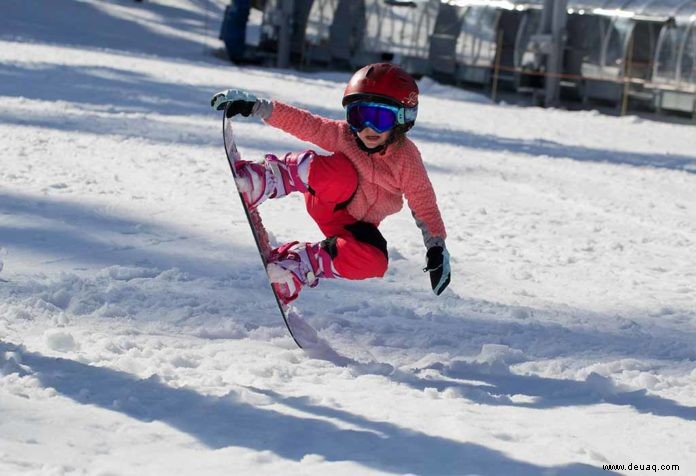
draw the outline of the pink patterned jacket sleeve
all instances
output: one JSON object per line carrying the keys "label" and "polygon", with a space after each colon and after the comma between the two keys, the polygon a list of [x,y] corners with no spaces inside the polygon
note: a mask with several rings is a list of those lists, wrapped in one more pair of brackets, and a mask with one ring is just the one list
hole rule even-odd
{"label": "pink patterned jacket sleeve", "polygon": [[338,151],[340,147],[342,132],[341,121],[332,120],[313,114],[308,111],[297,108],[283,103],[279,101],[273,101],[273,111],[270,117],[265,121],[270,125],[285,131],[300,139],[314,144],[328,151]]}
{"label": "pink patterned jacket sleeve", "polygon": [[437,243],[433,241],[438,238],[444,240],[446,236],[446,231],[437,202],[434,190],[417,147],[409,139],[406,146],[408,160],[403,167],[401,179],[404,195],[418,226],[423,233],[426,248]]}

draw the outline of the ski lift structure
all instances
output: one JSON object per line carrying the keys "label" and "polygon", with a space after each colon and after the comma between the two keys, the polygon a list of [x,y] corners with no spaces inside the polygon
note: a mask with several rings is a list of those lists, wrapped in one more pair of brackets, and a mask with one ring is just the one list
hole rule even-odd
{"label": "ski lift structure", "polygon": [[580,82],[580,95],[584,101],[593,99],[618,103],[622,101],[632,101],[642,106],[696,114],[696,76],[694,68],[696,61],[696,38],[694,30],[696,19],[696,1],[672,0],[600,0],[580,0],[569,3],[569,20],[568,37],[572,39],[567,57],[569,74],[578,74],[583,78]]}
{"label": "ski lift structure", "polygon": [[696,1],[690,1],[667,11],[670,16],[661,29],[655,49],[655,60],[652,66],[652,77],[648,86],[655,91],[654,104],[657,111],[668,110],[690,113],[696,119]]}
{"label": "ski lift structure", "polygon": [[[544,59],[549,53],[548,35],[543,35],[544,10],[553,0],[292,0],[291,58],[294,64],[355,68],[375,61],[392,61],[416,76],[430,75],[442,81],[491,87],[493,82],[505,89],[538,95],[550,76]],[[564,34],[560,49],[562,60],[558,76],[563,97],[586,102],[595,102],[686,113],[696,118],[696,0],[555,0],[563,9]],[[281,23],[289,18],[283,14],[282,3],[289,0],[265,0],[260,46],[268,51],[277,50]]]}
{"label": "ski lift structure", "polygon": [[521,88],[524,84],[523,78],[517,71],[523,67],[536,70],[534,55],[529,46],[530,37],[537,31],[542,5],[541,0],[520,2],[475,0],[450,0],[442,3],[431,45],[432,68],[434,76],[444,80],[481,85],[490,85],[495,68],[499,70],[497,79],[502,82],[508,82],[510,87]]}
{"label": "ski lift structure", "polygon": [[364,0],[365,8],[365,24],[363,40],[352,63],[357,66],[379,61],[392,61],[399,64],[410,73],[419,76],[430,74],[430,39],[434,31],[436,20],[440,6],[440,0],[417,0],[409,1],[387,0]]}
{"label": "ski lift structure", "polygon": [[[644,108],[684,112],[696,116],[696,0],[568,0],[561,85],[566,95],[584,102],[599,101],[619,106],[626,101]],[[442,2],[431,42],[431,67],[433,76],[440,79],[489,86],[493,80],[492,75],[497,70],[496,80],[517,91],[538,93],[544,85],[543,45],[539,45],[539,30],[544,6],[542,0],[518,2],[508,1],[451,0]]]}
{"label": "ski lift structure", "polygon": [[[294,9],[292,17],[293,28],[291,48],[293,58],[303,65],[328,64],[346,67],[355,67],[378,61],[392,61],[399,64],[412,74],[419,76],[430,73],[429,46],[441,0],[294,0]],[[264,10],[260,44],[264,50],[271,51],[278,48],[281,24],[283,20],[280,5],[283,0],[267,0]]]}

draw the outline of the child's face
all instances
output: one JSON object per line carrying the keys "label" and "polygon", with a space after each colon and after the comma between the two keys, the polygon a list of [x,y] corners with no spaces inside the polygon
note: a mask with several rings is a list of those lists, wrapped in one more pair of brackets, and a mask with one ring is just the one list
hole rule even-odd
{"label": "child's face", "polygon": [[365,127],[365,128],[358,132],[357,134],[360,139],[366,147],[370,149],[378,147],[384,144],[388,139],[392,132],[392,130],[381,133],[376,132],[376,131],[369,127]]}

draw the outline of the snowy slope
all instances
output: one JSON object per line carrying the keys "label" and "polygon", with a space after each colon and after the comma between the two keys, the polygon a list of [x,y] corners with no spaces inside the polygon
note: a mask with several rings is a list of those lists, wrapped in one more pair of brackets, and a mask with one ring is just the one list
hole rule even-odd
{"label": "snowy slope", "polygon": [[[567,475],[608,474],[602,464],[679,464],[678,474],[696,474],[696,129],[692,126],[600,114],[493,105],[486,98],[422,79],[421,117],[412,135],[423,153],[449,233],[454,282],[440,298],[434,296],[423,273],[423,242],[407,209],[385,221],[381,228],[389,243],[391,266],[384,280],[326,282],[302,294],[298,305],[327,346],[311,353],[296,349],[278,316],[225,162],[219,114],[208,108],[210,94],[234,86],[283,100],[337,119],[346,73],[312,73],[232,66],[211,56],[225,0],[71,1],[3,0],[0,10],[0,454],[0,474],[408,474]],[[263,204],[264,218],[278,241],[322,238],[305,214],[300,196]],[[241,154],[250,159],[310,146],[250,119],[237,123]]]}

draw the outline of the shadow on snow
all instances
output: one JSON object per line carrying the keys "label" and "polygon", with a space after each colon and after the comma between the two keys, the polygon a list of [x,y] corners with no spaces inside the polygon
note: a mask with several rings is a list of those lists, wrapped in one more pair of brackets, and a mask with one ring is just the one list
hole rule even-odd
{"label": "shadow on snow", "polygon": [[[0,96],[23,97],[32,101],[46,103],[46,110],[40,114],[27,114],[22,111],[15,112],[7,108],[0,112],[0,121],[4,123],[53,129],[70,133],[80,132],[109,135],[113,134],[169,144],[178,143],[199,146],[219,145],[223,155],[221,127],[201,127],[207,124],[168,122],[169,117],[194,117],[212,121],[221,118],[221,113],[211,109],[209,101],[212,94],[220,89],[219,85],[200,86],[160,81],[148,75],[114,67],[43,65],[22,66],[10,64],[0,64]],[[242,148],[261,149],[265,152],[281,154],[290,151],[290,136],[279,133],[274,137],[264,136],[262,145],[257,138],[239,134],[238,145]],[[74,113],[64,111],[53,103],[63,101],[75,104],[79,109]],[[263,125],[256,119],[236,118],[241,122]],[[45,86],[31,87],[38,84]]]}
{"label": "shadow on snow", "polygon": [[[206,396],[186,388],[172,388],[162,383],[155,377],[141,380],[128,373],[88,365],[71,360],[51,358],[25,350],[12,344],[0,342],[0,355],[8,351],[21,354],[21,365],[44,385],[79,403],[95,405],[144,422],[157,421],[165,423],[194,437],[209,448],[241,447],[256,451],[270,451],[282,458],[298,461],[310,454],[318,455],[328,461],[349,461],[380,470],[402,473],[452,475],[465,473],[535,475],[549,471],[559,475],[608,474],[602,470],[582,463],[548,468],[515,460],[497,451],[472,443],[464,443],[403,428],[384,422],[375,422],[347,412],[310,404],[305,399],[281,399],[282,403],[306,412],[315,417],[299,417],[257,407],[242,401],[233,393],[223,397]],[[357,429],[343,429],[320,417],[330,417],[361,427]]]}
{"label": "shadow on snow", "polygon": [[[449,388],[454,389],[466,398],[481,404],[507,406],[536,409],[545,409],[569,406],[580,406],[606,404],[630,407],[641,413],[678,418],[691,421],[696,420],[696,407],[685,406],[666,398],[647,394],[645,390],[622,391],[614,387],[610,380],[593,373],[584,381],[547,378],[531,375],[520,375],[504,372],[499,373],[481,372],[481,364],[461,361],[453,361],[446,365],[436,364],[426,368],[439,371],[444,376],[452,380],[440,380],[436,378],[421,378],[411,374],[399,373],[393,376],[395,380],[421,390],[428,388],[435,388],[441,391]],[[510,396],[531,396],[531,401],[513,402]],[[483,382],[484,385],[469,383],[472,381]]]}
{"label": "shadow on snow", "polygon": [[[3,0],[3,13],[0,17],[0,38],[26,40],[51,44],[128,51],[176,58],[183,57],[200,57],[204,49],[201,43],[178,36],[173,36],[161,30],[162,26],[172,27],[177,30],[209,36],[217,36],[222,19],[223,3],[210,0],[193,0],[200,10],[196,12],[169,5],[147,3],[136,4],[130,0],[109,1],[124,10],[121,17],[111,14],[106,9],[90,3],[71,0],[54,0],[47,2],[20,0]],[[151,13],[140,23],[127,13],[128,9],[144,9]],[[76,29],[81,34],[75,35]]]}
{"label": "shadow on snow", "polygon": [[[50,255],[45,264],[63,261],[101,266],[122,265],[155,266],[164,269],[177,267],[196,276],[221,275],[229,268],[229,263],[221,263],[219,258],[209,257],[195,253],[197,237],[188,235],[183,231],[119,216],[110,211],[97,207],[66,202],[53,197],[45,198],[25,196],[0,192],[0,216],[11,217],[8,224],[0,224],[0,244],[10,250],[14,248],[27,250],[33,253]],[[250,248],[248,252],[230,250],[230,255],[248,256],[250,260],[256,259]]]}
{"label": "shadow on snow", "polygon": [[[456,318],[462,305],[462,298],[445,296],[436,315],[419,317],[417,310],[406,304],[387,299],[360,305],[376,290],[374,283],[351,283],[353,297],[348,299],[357,305],[346,308],[344,300],[334,303],[323,301],[319,295],[306,296],[314,315],[318,313],[340,316],[334,322],[350,320],[350,332],[384,338],[397,333],[400,344],[412,349],[422,347],[424,353],[438,352],[438,346],[444,346],[443,351],[465,353],[478,350],[482,344],[500,344],[509,346],[535,358],[572,356],[580,352],[623,358],[638,357],[675,360],[696,360],[696,352],[689,343],[696,339],[692,334],[663,332],[659,328],[644,330],[637,324],[617,333],[568,328],[556,323],[533,322],[525,323],[475,317],[475,313],[511,314],[513,309],[501,309],[499,305],[474,301],[464,305],[473,315]],[[230,271],[231,263],[220,262],[215,256],[187,255],[184,251],[199,248],[190,242],[184,247],[179,245],[161,250],[157,247],[166,242],[188,239],[175,230],[151,225],[143,229],[137,221],[96,210],[87,206],[0,193],[0,215],[16,215],[33,224],[31,228],[0,226],[2,245],[52,253],[59,259],[105,266],[120,265],[156,266],[163,269],[177,268],[200,277],[223,278]],[[587,405],[603,402],[631,406],[642,412],[695,420],[696,410],[659,397],[645,395],[644,391],[630,392],[598,391],[595,383],[508,374],[481,373],[474,363],[456,362],[432,366],[449,378],[484,381],[490,386],[484,387],[449,381],[440,381],[396,373],[393,378],[416,387],[458,388],[465,396],[481,403],[545,408],[568,405]],[[174,303],[187,299],[186,288],[175,295],[161,289],[143,289],[141,302],[149,302],[148,295],[161,307],[162,297]],[[240,304],[235,301],[247,291],[237,290],[224,298],[218,297],[217,305],[227,313]],[[507,396],[527,395],[535,398],[533,402],[513,403]],[[248,251],[249,269],[257,269],[255,252]],[[16,289],[15,294],[36,293],[36,288]],[[400,322],[378,317],[404,315]],[[222,280],[205,286],[223,286]],[[70,224],[65,228],[56,227],[55,223]]]}
{"label": "shadow on snow", "polygon": [[696,174],[696,156],[690,156],[670,154],[644,153],[599,149],[573,145],[569,145],[543,139],[514,139],[474,133],[469,131],[441,130],[429,127],[425,124],[418,124],[411,134],[415,139],[429,142],[440,143],[446,142],[450,144],[474,149],[498,152],[510,152],[516,154],[532,156],[544,156],[557,159],[567,159],[582,162],[609,163],[613,164],[676,170]]}

